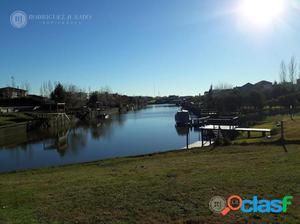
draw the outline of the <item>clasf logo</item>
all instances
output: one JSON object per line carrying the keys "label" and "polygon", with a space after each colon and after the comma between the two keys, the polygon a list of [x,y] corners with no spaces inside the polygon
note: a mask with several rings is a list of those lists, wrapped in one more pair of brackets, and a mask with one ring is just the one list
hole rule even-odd
{"label": "clasf logo", "polygon": [[282,198],[284,199],[278,200],[280,199],[269,200],[263,199],[259,200],[257,196],[255,196],[251,199],[247,199],[243,200],[240,196],[236,195],[232,195],[225,201],[222,197],[218,196],[212,198],[209,204],[212,211],[222,214],[223,216],[227,215],[230,211],[236,211],[240,210],[244,213],[282,213],[280,212],[286,213],[288,209],[288,205],[291,205],[292,203],[293,196],[286,196]]}

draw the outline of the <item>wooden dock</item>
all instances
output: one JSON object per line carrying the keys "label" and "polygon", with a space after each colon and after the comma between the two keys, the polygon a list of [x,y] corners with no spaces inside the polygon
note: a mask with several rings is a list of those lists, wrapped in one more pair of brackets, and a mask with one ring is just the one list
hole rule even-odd
{"label": "wooden dock", "polygon": [[267,129],[251,128],[235,128],[236,131],[243,132],[247,132],[248,136],[249,139],[251,136],[251,132],[257,132],[262,133],[262,137],[265,137],[268,132],[270,136],[271,134],[271,129]]}
{"label": "wooden dock", "polygon": [[199,118],[195,116],[191,117],[190,125],[194,127],[198,127],[203,135],[203,131],[211,131],[215,132],[218,131],[218,136],[221,131],[228,131],[245,132],[248,134],[248,138],[250,138],[252,132],[258,132],[262,134],[262,137],[265,137],[267,133],[271,134],[271,129],[259,128],[242,128],[238,126],[239,117],[236,116],[232,117],[227,117],[225,116],[216,118],[212,118],[209,116],[201,117]]}
{"label": "wooden dock", "polygon": [[257,128],[241,128],[237,126],[223,125],[205,125],[207,126],[199,127],[199,129],[203,130],[220,131],[232,131],[243,132],[247,132],[249,139],[251,136],[251,132],[256,132],[262,133],[262,137],[265,137],[267,133],[271,134],[271,129]]}
{"label": "wooden dock", "polygon": [[47,121],[48,126],[53,127],[64,127],[70,125],[71,120],[70,120],[69,116],[65,113],[64,112],[60,113],[45,113],[35,112],[37,113],[32,113],[30,114],[38,119],[43,119]]}

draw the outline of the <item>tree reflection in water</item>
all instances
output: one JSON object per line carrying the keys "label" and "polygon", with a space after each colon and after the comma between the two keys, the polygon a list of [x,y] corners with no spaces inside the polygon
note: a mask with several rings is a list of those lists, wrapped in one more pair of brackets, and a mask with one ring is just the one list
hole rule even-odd
{"label": "tree reflection in water", "polygon": [[177,134],[180,136],[187,136],[185,135],[189,134],[189,127],[187,126],[175,126]]}
{"label": "tree reflection in water", "polygon": [[87,144],[88,138],[88,134],[90,131],[92,139],[98,140],[102,138],[109,138],[113,133],[113,126],[123,126],[125,120],[122,115],[115,115],[113,119],[101,120],[96,120],[88,122],[82,122],[78,123],[75,127],[67,128],[69,127],[61,128],[51,128],[37,131],[20,133],[16,134],[12,133],[8,136],[1,138],[0,145],[0,149],[4,148],[7,149],[12,148],[12,149],[17,147],[25,151],[27,151],[31,148],[31,144],[37,143],[41,142],[44,150],[56,150],[62,158],[66,153],[66,151],[70,149],[72,153],[77,154],[78,150],[84,149]]}
{"label": "tree reflection in water", "polygon": [[48,139],[43,141],[44,150],[57,150],[60,156],[64,156],[66,151],[68,147],[68,139],[69,129],[67,128],[58,128],[54,129],[50,129],[48,130],[51,137],[51,138]]}
{"label": "tree reflection in water", "polygon": [[86,147],[87,143],[88,129],[86,129],[82,127],[75,127],[77,128],[72,128],[69,133],[69,145],[71,149],[74,154],[78,154],[76,153],[81,149]]}
{"label": "tree reflection in water", "polygon": [[69,128],[61,129],[46,129],[28,132],[14,131],[6,131],[0,134],[0,171],[7,171],[73,163],[77,163],[122,156],[127,156],[144,154],[178,148],[179,149],[186,145],[186,139],[193,141],[197,141],[199,133],[189,129],[188,127],[177,127],[174,131],[174,117],[178,108],[161,105],[151,106],[139,111],[132,111],[122,114],[118,114],[112,115],[111,120],[106,120],[83,123],[82,122]]}
{"label": "tree reflection in water", "polygon": [[117,114],[113,116],[113,119],[119,127],[122,127],[123,126],[125,122],[125,118],[124,118],[123,114]]}
{"label": "tree reflection in water", "polygon": [[90,125],[91,131],[91,135],[93,139],[98,140],[104,137],[108,137],[108,138],[112,135],[113,131],[112,126],[113,120],[109,119],[105,119],[107,120],[101,120],[95,121]]}

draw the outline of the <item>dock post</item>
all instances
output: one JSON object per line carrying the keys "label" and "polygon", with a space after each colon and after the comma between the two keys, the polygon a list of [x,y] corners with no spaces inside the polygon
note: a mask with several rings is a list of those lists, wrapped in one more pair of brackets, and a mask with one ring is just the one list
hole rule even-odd
{"label": "dock post", "polygon": [[204,147],[204,137],[203,133],[204,133],[203,129],[201,129],[201,135],[202,147]]}
{"label": "dock post", "polygon": [[189,134],[189,130],[188,129],[186,136],[186,149],[189,149],[189,143],[188,138]]}
{"label": "dock post", "polygon": [[283,121],[280,122],[281,132],[281,139],[283,142],[284,138],[284,126]]}
{"label": "dock post", "polygon": [[250,135],[250,131],[248,131],[248,138],[250,138],[251,134]]}

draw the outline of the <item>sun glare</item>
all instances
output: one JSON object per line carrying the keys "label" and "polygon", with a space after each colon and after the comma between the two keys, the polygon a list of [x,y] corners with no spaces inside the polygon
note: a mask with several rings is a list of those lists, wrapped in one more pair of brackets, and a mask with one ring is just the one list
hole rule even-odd
{"label": "sun glare", "polygon": [[284,0],[241,0],[241,4],[239,10],[240,12],[244,18],[252,23],[257,26],[264,26],[269,24],[280,17],[284,10]]}

